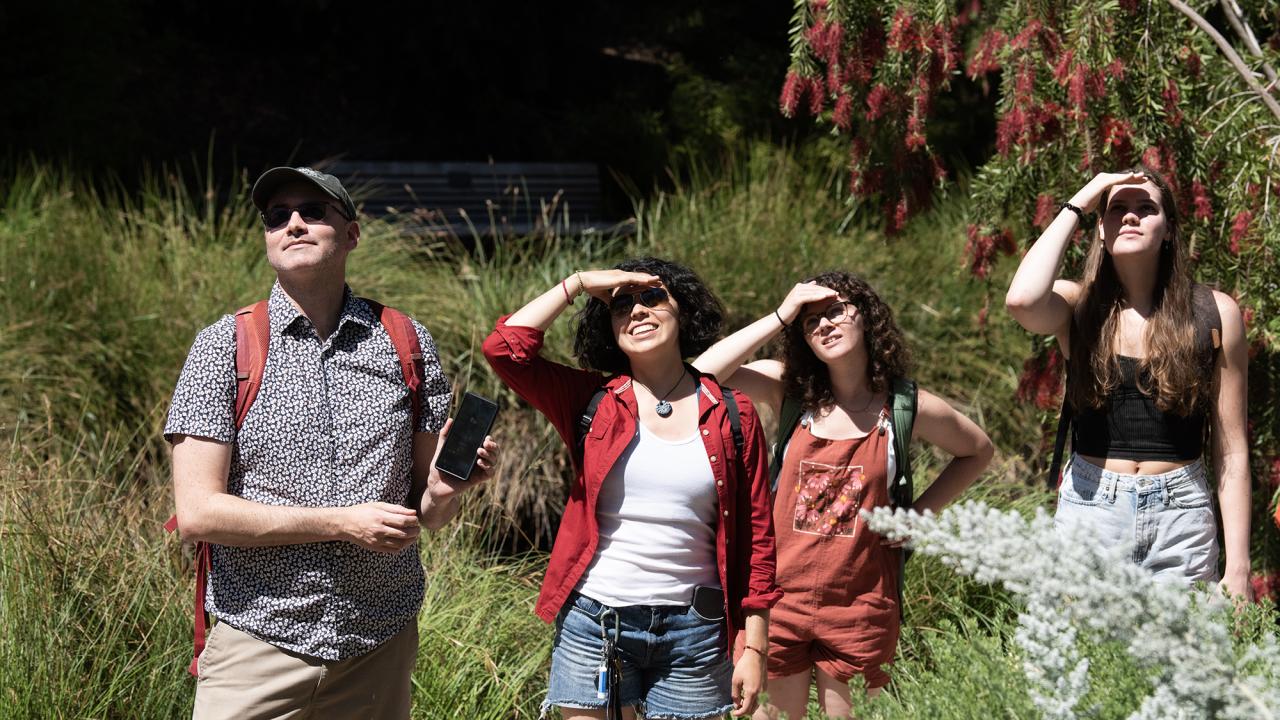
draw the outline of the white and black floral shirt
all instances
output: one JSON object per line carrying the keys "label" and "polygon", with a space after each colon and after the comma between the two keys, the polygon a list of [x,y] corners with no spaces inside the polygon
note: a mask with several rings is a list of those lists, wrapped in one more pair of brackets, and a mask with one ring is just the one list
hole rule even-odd
{"label": "white and black floral shirt", "polygon": [[[198,333],[175,390],[165,430],[166,439],[181,434],[234,443],[228,485],[230,493],[258,503],[281,506],[336,507],[375,501],[404,504],[411,488],[412,418],[409,395],[391,339],[366,303],[347,290],[337,329],[324,342],[276,283],[268,302],[271,337],[262,386],[239,431],[234,427],[235,375],[235,321],[230,314]],[[424,576],[415,545],[393,555],[371,552],[349,542],[330,542],[260,547],[211,546],[211,572],[205,608],[223,621],[283,649],[330,661],[345,659],[371,651],[415,618],[424,594]],[[451,391],[429,332],[414,321],[425,362],[418,431],[438,432],[447,417]]]}

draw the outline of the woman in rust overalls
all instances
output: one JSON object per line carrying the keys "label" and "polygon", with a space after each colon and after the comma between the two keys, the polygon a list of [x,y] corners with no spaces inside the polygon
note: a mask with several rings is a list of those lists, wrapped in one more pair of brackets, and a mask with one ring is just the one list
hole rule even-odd
{"label": "woman in rust overalls", "polygon": [[[890,681],[884,666],[892,662],[899,634],[899,550],[866,528],[859,511],[889,504],[888,486],[895,473],[890,397],[893,379],[906,377],[909,353],[889,308],[862,279],[837,270],[796,285],[776,310],[710,348],[694,364],[778,413],[787,395],[801,402],[805,412],[787,444],[774,500],[774,520],[778,552],[777,581],[785,596],[771,611],[768,656],[769,702],[756,713],[757,720],[804,716],[811,682],[817,682],[820,706],[827,716],[844,717],[851,711],[849,680],[861,674],[871,694]],[[994,448],[983,431],[941,399],[920,389],[914,434],[954,457],[913,505],[916,510],[939,510],[975,480],[991,459]],[[783,330],[783,360],[743,361]]]}

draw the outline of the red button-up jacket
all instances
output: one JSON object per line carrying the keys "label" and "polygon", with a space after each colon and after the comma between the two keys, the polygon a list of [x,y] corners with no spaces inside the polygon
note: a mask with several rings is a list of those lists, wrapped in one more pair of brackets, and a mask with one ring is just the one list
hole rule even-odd
{"label": "red button-up jacket", "polygon": [[[572,485],[535,610],[541,619],[551,623],[594,559],[599,537],[596,507],[603,480],[634,437],[638,414],[631,378],[627,375],[605,376],[597,372],[572,368],[540,357],[544,333],[537,328],[507,325],[505,315],[482,346],[487,361],[509,387],[549,418],[574,456],[575,479]],[[717,497],[716,557],[721,585],[725,590],[727,627],[730,643],[742,625],[744,611],[766,610],[783,596],[775,581],[775,548],[764,432],[752,405],[742,394],[737,395],[744,438],[742,457],[738,458],[719,384],[710,375],[699,375],[699,428],[716,483]],[[575,426],[597,388],[607,388],[585,439],[582,459],[574,453]]]}

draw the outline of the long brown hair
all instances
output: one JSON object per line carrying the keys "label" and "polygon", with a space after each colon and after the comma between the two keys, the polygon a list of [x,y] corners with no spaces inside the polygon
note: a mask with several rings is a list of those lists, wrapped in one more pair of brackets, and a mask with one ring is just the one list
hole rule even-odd
{"label": "long brown hair", "polygon": [[[894,320],[892,310],[862,278],[847,272],[837,270],[822,273],[805,281],[833,289],[855,307],[863,318],[865,347],[868,357],[867,378],[870,389],[875,392],[887,391],[893,378],[906,376],[910,366],[910,354],[901,330]],[[798,318],[788,328],[782,339],[784,362],[784,385],[786,394],[800,399],[804,408],[812,410],[834,403],[835,399],[827,365],[817,357],[807,343],[802,324]]]}
{"label": "long brown hair", "polygon": [[[1187,416],[1206,403],[1212,378],[1207,377],[1198,356],[1193,315],[1193,283],[1187,265],[1187,251],[1180,237],[1179,217],[1172,190],[1160,174],[1144,166],[1137,167],[1159,190],[1166,231],[1157,265],[1152,312],[1145,329],[1146,356],[1138,362],[1137,381],[1139,390],[1152,399],[1159,410]],[[1124,296],[1114,263],[1099,230],[1088,252],[1082,283],[1082,294],[1075,311],[1069,341],[1070,346],[1068,396],[1076,408],[1103,408],[1109,394],[1120,384],[1121,374],[1115,343]],[[1100,200],[1100,214],[1106,211],[1110,193],[1109,189]]]}

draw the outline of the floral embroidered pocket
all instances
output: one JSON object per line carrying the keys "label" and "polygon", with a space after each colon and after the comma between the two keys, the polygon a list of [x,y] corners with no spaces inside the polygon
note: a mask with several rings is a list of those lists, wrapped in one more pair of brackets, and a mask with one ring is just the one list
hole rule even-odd
{"label": "floral embroidered pocket", "polygon": [[862,504],[866,477],[862,466],[832,466],[810,461],[801,461],[796,494],[796,503],[793,529],[798,532],[831,536],[852,536],[856,533],[859,517],[858,512]]}

